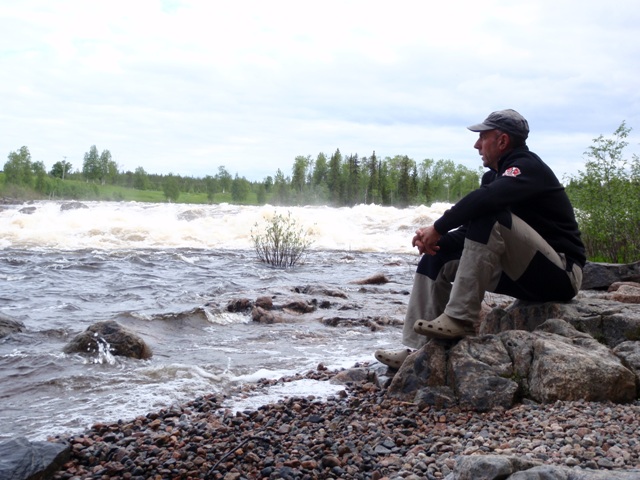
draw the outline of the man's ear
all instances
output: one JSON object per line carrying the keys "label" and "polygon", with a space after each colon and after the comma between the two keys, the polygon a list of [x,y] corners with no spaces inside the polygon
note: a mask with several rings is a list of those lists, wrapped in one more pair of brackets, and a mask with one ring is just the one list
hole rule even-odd
{"label": "man's ear", "polygon": [[498,138],[498,147],[503,150],[507,150],[509,148],[510,144],[510,137],[506,133],[502,133]]}

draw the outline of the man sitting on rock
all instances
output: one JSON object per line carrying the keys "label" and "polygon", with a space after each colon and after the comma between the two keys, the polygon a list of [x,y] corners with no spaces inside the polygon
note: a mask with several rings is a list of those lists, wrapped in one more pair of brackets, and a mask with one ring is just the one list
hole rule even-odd
{"label": "man sitting on rock", "polygon": [[[412,242],[422,256],[417,269],[403,329],[403,344],[412,348],[420,348],[431,338],[454,340],[474,334],[485,292],[490,291],[529,301],[568,301],[576,295],[582,283],[582,269],[586,261],[584,248],[572,206],[564,189],[551,169],[525,144],[529,131],[528,121],[513,109],[492,112],[482,123],[467,128],[480,134],[474,146],[482,157],[483,165],[489,169],[482,177],[481,186],[461,199],[430,226],[417,229]],[[374,353],[377,360],[393,368],[399,368],[412,349],[396,350],[379,350]]]}

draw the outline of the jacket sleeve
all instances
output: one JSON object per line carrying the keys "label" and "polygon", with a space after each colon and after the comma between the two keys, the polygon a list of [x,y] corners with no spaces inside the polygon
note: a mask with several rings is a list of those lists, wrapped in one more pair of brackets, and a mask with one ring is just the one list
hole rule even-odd
{"label": "jacket sleeve", "polygon": [[440,234],[444,234],[476,218],[510,208],[510,206],[524,201],[539,194],[548,184],[544,170],[539,162],[530,155],[515,155],[511,159],[501,175],[493,171],[485,173],[479,188],[469,193],[443,214],[441,218],[434,222],[434,227]]}

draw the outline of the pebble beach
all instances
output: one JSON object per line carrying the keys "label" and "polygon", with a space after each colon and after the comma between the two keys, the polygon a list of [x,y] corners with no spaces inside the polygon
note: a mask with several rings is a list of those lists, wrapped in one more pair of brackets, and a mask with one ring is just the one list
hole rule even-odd
{"label": "pebble beach", "polygon": [[[53,479],[226,479],[443,479],[452,472],[459,455],[505,455],[522,457],[551,465],[609,471],[633,471],[640,468],[640,403],[624,404],[577,402],[559,402],[543,405],[532,403],[518,405],[513,409],[478,412],[455,408],[441,409],[399,401],[389,397],[376,381],[347,382],[343,391],[322,400],[312,396],[287,398],[252,410],[234,411],[223,406],[225,398],[219,395],[198,398],[183,405],[173,406],[129,420],[94,425],[83,433],[48,439],[71,444],[71,459],[54,475]],[[337,373],[319,365],[317,370],[277,380],[262,380],[250,388],[258,389],[303,378],[329,382]],[[355,365],[366,372],[369,381],[374,377],[368,365]]]}

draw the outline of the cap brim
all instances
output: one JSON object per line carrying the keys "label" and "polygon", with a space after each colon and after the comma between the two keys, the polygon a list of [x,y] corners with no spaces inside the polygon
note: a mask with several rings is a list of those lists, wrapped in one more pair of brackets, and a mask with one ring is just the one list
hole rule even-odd
{"label": "cap brim", "polygon": [[496,129],[496,127],[490,126],[483,123],[479,123],[481,124],[478,124],[467,127],[469,131],[476,132],[480,132],[485,131],[492,130]]}

